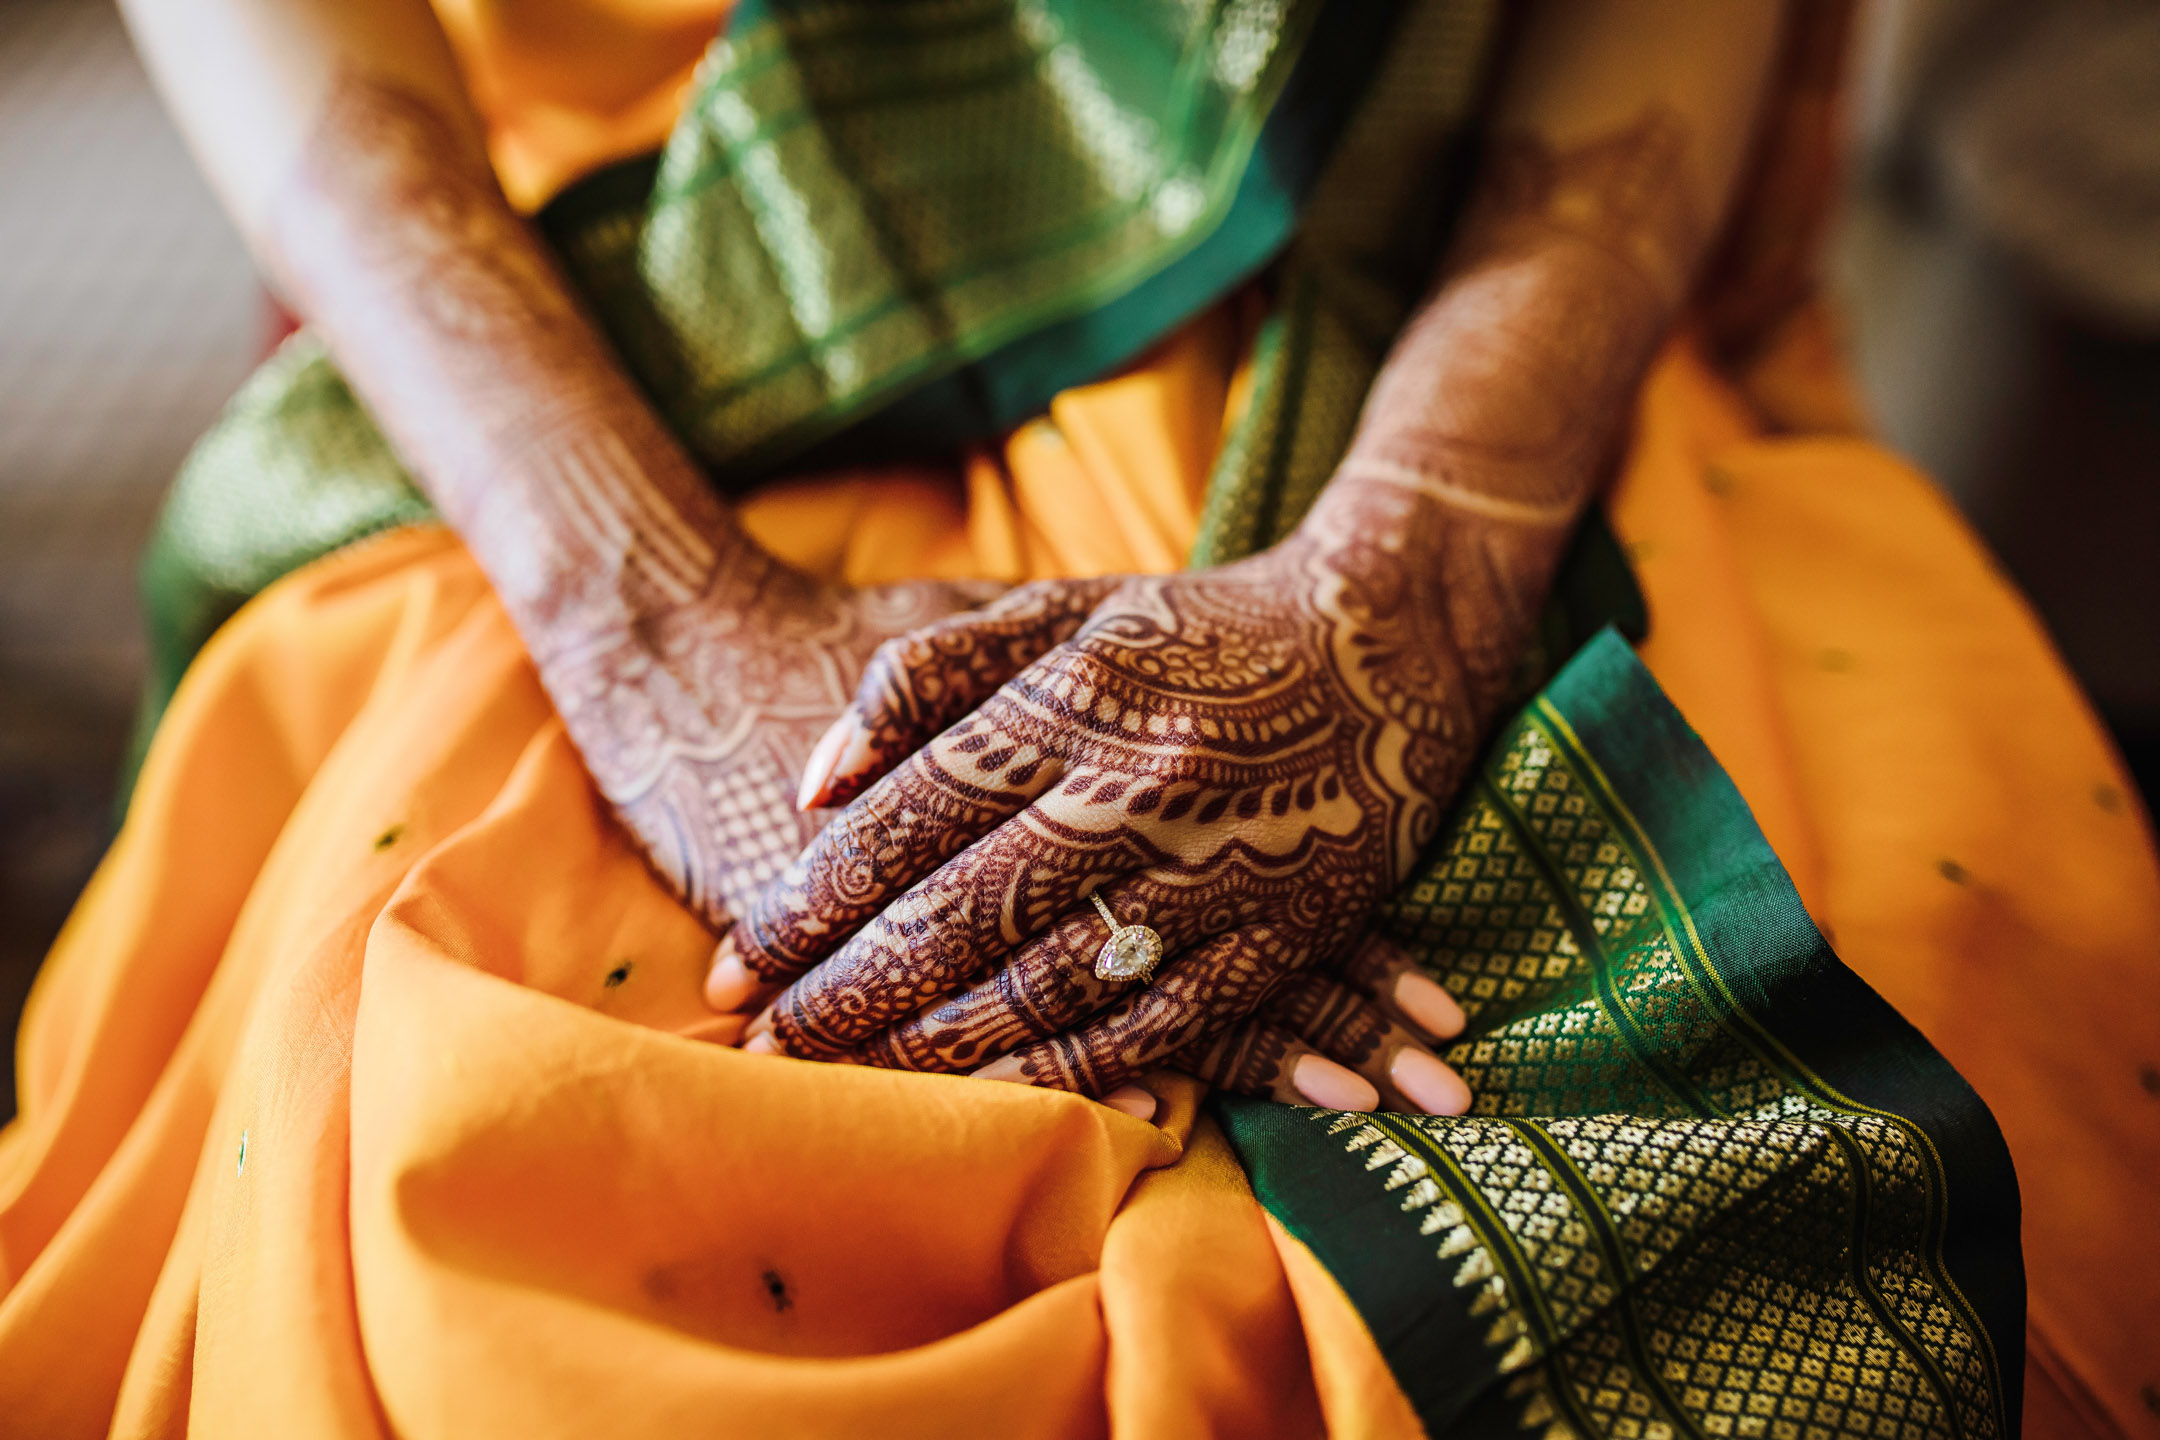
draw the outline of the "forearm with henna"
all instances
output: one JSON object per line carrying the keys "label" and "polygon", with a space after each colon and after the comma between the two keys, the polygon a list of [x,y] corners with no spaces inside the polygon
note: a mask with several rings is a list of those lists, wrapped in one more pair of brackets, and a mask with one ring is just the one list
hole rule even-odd
{"label": "forearm with henna", "polygon": [[845,593],[811,583],[748,543],[693,463],[616,363],[537,236],[504,200],[481,147],[423,100],[399,88],[347,73],[339,79],[297,169],[268,212],[267,241],[279,283],[319,332],[411,471],[489,576],[594,778],[665,878],[712,922],[722,922],[801,847],[817,823],[791,806],[800,765],[882,640],[948,612],[968,598],[940,585]]}
{"label": "forearm with henna", "polygon": [[1610,466],[1630,402],[1681,301],[1707,233],[1685,171],[1688,130],[1672,112],[1654,109],[1620,131],[1559,153],[1536,135],[1505,136],[1495,147],[1478,200],[1432,297],[1413,316],[1380,374],[1349,452],[1303,528],[1300,538],[1334,554],[1349,586],[1429,634],[1401,636],[1408,654],[1449,657],[1459,673],[1429,681],[1460,696],[1480,729],[1503,697],[1571,529]]}
{"label": "forearm with henna", "polygon": [[[1681,301],[1708,231],[1685,174],[1687,128],[1671,113],[1654,109],[1622,131],[1561,153],[1533,135],[1506,137],[1495,148],[1480,195],[1433,296],[1412,318],[1382,370],[1349,453],[1291,545],[1332,578],[1330,644],[1342,683],[1368,708],[1402,724],[1401,750],[1385,739],[1368,751],[1396,805],[1392,882],[1408,870],[1442,804],[1458,790],[1508,691],[1569,534],[1609,467],[1629,404]],[[1321,992],[1304,985],[1284,992],[1282,1024],[1237,1027],[1186,1060],[1231,1089],[1279,1089],[1288,1049],[1317,1033],[1305,1015]],[[1337,991],[1326,1053],[1355,1066],[1387,1039],[1378,1015],[1343,1004]]]}

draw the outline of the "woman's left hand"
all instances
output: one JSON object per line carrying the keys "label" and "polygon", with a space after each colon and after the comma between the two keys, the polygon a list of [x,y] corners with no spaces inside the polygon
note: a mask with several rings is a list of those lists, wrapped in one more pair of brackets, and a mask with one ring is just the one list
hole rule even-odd
{"label": "woman's left hand", "polygon": [[[891,643],[873,664],[854,705],[813,761],[804,802],[830,803],[905,756],[840,815],[724,940],[709,993],[724,1009],[747,1002],[767,983],[793,980],[750,1028],[755,1048],[923,1070],[970,1071],[1100,1095],[1173,1056],[1247,1090],[1289,1090],[1290,1045],[1397,1057],[1415,1019],[1390,988],[1407,963],[1382,961],[1340,993],[1289,978],[1341,960],[1428,840],[1465,770],[1520,639],[1476,612],[1495,582],[1486,545],[1431,545],[1431,505],[1413,493],[1378,484],[1317,511],[1306,529],[1273,550],[1222,570],[1124,580],[1077,624],[1057,582],[1034,586]],[[1121,927],[1148,926],[1161,940],[1153,975],[1102,976],[1096,961],[1112,931],[1091,901],[1100,898]],[[1467,1100],[1458,1081],[1432,1061],[1425,1090]],[[1225,1036],[1269,1002],[1271,1018]]]}

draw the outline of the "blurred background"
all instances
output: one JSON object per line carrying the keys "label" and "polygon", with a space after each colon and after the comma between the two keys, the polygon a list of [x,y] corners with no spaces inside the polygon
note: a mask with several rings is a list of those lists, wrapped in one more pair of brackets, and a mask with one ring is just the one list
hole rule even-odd
{"label": "blurred background", "polygon": [[[2026,590],[2116,735],[2151,806],[2160,779],[2160,0],[1863,0],[1850,89],[1851,191],[1828,258],[1861,384],[1882,435],[1940,479]],[[272,314],[245,256],[154,97],[110,0],[0,0],[0,1038],[8,1039],[36,966],[111,834],[113,789],[144,661],[134,590],[134,562],[172,471],[271,339]],[[14,1112],[12,1063],[0,1067],[0,1120]]]}

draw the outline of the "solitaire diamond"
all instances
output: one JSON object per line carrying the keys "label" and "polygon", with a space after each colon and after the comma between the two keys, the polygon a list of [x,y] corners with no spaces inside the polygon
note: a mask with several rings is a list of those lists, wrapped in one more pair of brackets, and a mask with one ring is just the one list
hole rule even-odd
{"label": "solitaire diamond", "polygon": [[1163,945],[1160,936],[1151,928],[1143,926],[1127,926],[1115,929],[1100,951],[1095,964],[1095,975],[1104,980],[1146,979],[1162,959]]}

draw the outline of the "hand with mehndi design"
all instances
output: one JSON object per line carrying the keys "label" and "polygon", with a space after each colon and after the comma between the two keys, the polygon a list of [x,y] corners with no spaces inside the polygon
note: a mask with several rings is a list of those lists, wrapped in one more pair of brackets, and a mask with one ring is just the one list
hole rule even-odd
{"label": "hand with mehndi design", "polygon": [[[1175,1063],[1232,1088],[1336,1105],[1461,1111],[1468,1091],[1425,1046],[1461,1028],[1452,999],[1388,947],[1368,943],[1338,975],[1322,975],[1351,953],[1372,907],[1406,875],[1473,754],[1479,686],[1449,629],[1443,570],[1412,566],[1403,554],[1417,504],[1379,491],[1358,507],[1328,506],[1290,543],[1210,573],[1031,586],[886,647],[851,711],[821,747],[802,798],[815,805],[869,787],[745,916],[725,945],[713,998],[733,1001],[757,978],[797,978],[752,1029],[757,1048],[921,1069],[967,1070],[1103,1095],[1157,1064]],[[1087,897],[1099,896],[1120,922],[1158,932],[1167,956],[1153,977],[1103,978],[1095,962],[1111,931]]]}
{"label": "hand with mehndi design", "polygon": [[[1406,875],[1463,780],[1502,701],[1567,536],[1609,459],[1628,400],[1675,309],[1701,238],[1682,181],[1687,138],[1668,112],[1652,110],[1634,124],[1559,155],[1531,137],[1499,146],[1444,283],[1411,320],[1377,380],[1347,458],[1297,533],[1270,551],[1213,572],[1024,587],[979,613],[954,617],[882,650],[849,714],[820,745],[805,785],[805,804],[858,796],[723,941],[707,990],[717,1009],[745,1008],[779,991],[749,1028],[751,1049],[915,1069],[965,1072],[1104,1095],[1155,1065],[1172,1064],[1234,1089],[1351,1110],[1389,1105],[1457,1114],[1469,1103],[1462,1081],[1419,1043],[1457,1033],[1461,1012],[1399,952],[1359,937],[1372,910]],[[1094,898],[1118,921],[1159,931],[1166,958],[1151,977],[1097,971],[1096,956],[1112,932]]]}
{"label": "hand with mehndi design", "polygon": [[[538,671],[599,789],[664,880],[716,929],[729,925],[809,842],[830,815],[794,804],[804,764],[882,643],[997,594],[1000,585],[924,582],[855,589],[812,581],[771,558],[737,533],[713,534],[707,560],[682,576],[678,593],[645,597],[627,624],[613,603],[556,606],[524,626]],[[658,570],[664,558],[646,555],[638,568]]]}

